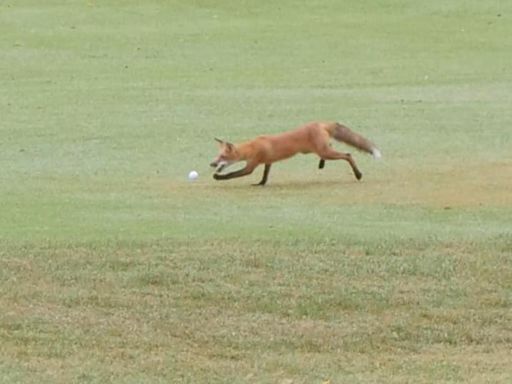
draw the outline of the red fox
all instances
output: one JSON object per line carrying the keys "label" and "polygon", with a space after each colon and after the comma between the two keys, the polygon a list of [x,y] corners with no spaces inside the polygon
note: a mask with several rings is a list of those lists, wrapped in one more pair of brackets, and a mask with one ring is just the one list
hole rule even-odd
{"label": "red fox", "polygon": [[[339,123],[312,122],[282,134],[260,136],[252,140],[236,145],[216,138],[220,145],[220,150],[218,156],[209,166],[216,168],[213,178],[217,180],[226,180],[251,174],[260,164],[264,164],[263,178],[257,185],[262,186],[266,184],[271,166],[275,162],[289,158],[299,153],[315,153],[320,157],[319,168],[323,168],[326,160],[346,160],[350,165],[357,180],[361,179],[362,175],[352,157],[349,153],[343,153],[332,149],[329,142],[331,138],[350,145],[357,149],[371,154],[377,159],[381,157],[381,152],[373,143],[347,127]],[[225,174],[219,173],[225,168],[239,161],[245,161],[246,165],[243,169]]]}

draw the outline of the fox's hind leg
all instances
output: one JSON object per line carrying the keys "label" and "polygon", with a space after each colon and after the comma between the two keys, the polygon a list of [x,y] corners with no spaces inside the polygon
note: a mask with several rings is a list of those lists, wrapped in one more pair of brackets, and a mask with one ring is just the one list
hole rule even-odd
{"label": "fox's hind leg", "polygon": [[[325,166],[325,159],[323,158],[321,158],[319,162],[318,167],[319,169],[323,169]],[[318,146],[320,147],[324,147],[324,145],[322,143]],[[329,142],[328,145],[329,149],[331,149],[331,145]]]}
{"label": "fox's hind leg", "polygon": [[362,174],[359,170],[355,162],[352,157],[350,153],[342,153],[332,149],[333,148],[327,147],[325,149],[321,150],[318,154],[321,158],[319,166],[324,165],[324,160],[346,160],[350,165],[352,169],[357,180],[359,180],[362,178]]}

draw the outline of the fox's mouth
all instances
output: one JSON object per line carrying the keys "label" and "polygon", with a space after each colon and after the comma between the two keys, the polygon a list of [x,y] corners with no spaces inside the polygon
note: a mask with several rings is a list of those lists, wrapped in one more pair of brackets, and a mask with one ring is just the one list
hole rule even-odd
{"label": "fox's mouth", "polygon": [[223,161],[219,162],[212,162],[210,165],[211,167],[216,168],[215,171],[215,173],[220,173],[228,164],[227,162]]}

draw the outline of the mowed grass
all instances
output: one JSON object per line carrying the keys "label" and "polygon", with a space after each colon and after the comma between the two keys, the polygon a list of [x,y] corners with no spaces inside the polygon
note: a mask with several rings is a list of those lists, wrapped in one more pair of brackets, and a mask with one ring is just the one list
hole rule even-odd
{"label": "mowed grass", "polygon": [[[0,199],[0,382],[41,383],[168,382],[199,383],[511,383],[510,351],[512,347],[512,86],[512,7],[504,2],[316,1],[301,5],[290,2],[190,2],[32,1],[0,2]],[[364,176],[358,183],[345,163],[329,162],[321,172],[314,156],[301,156],[273,166],[266,188],[250,187],[262,173],[223,183],[213,181],[207,165],[217,152],[213,136],[240,142],[260,134],[278,132],[312,120],[340,120],[378,143],[384,155],[381,163],[353,151]],[[192,168],[200,172],[199,180],[190,184],[185,177]]]}

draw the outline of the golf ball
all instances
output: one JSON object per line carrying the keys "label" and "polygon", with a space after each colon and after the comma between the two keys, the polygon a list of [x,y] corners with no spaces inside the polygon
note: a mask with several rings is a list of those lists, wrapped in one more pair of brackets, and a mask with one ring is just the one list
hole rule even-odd
{"label": "golf ball", "polygon": [[199,175],[197,171],[193,170],[194,171],[190,171],[188,175],[188,179],[191,181],[195,180],[197,179]]}

